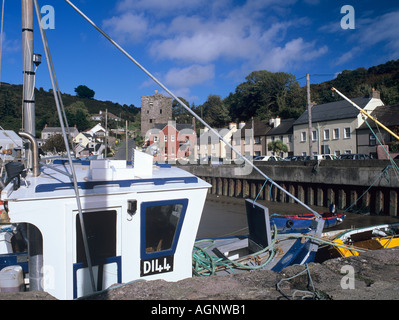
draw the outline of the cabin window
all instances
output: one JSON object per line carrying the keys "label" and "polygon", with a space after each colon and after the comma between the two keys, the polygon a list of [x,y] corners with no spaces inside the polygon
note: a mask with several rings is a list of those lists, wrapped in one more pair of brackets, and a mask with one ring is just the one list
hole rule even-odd
{"label": "cabin window", "polygon": [[[115,210],[107,211],[87,212],[83,213],[84,224],[91,258],[94,261],[105,258],[116,256],[116,219],[117,215]],[[86,262],[86,256],[80,222],[79,215],[76,215],[76,258],[77,262]]]}
{"label": "cabin window", "polygon": [[164,251],[174,251],[177,243],[184,217],[188,201],[187,199],[182,199],[180,200],[172,200],[147,203],[142,204],[142,230],[145,232],[142,235],[142,252],[145,255],[150,255],[153,253]]}

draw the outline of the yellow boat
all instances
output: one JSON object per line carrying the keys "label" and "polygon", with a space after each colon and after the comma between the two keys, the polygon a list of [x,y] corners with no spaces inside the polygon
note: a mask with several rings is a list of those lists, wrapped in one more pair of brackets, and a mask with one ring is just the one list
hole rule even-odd
{"label": "yellow boat", "polygon": [[332,246],[333,254],[338,252],[338,256],[349,257],[347,256],[359,255],[359,252],[366,250],[376,250],[397,247],[399,246],[399,223],[395,223],[391,224],[387,224],[355,229],[344,232],[338,235],[333,239],[333,243],[337,244],[337,246]]}

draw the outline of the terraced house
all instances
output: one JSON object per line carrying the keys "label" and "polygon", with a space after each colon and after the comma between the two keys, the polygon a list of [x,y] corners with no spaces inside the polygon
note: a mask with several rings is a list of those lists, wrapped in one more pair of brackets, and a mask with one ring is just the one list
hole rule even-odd
{"label": "terraced house", "polygon": [[[294,139],[294,151],[295,155],[309,155],[309,139],[311,139],[313,154],[333,154],[337,155],[355,153],[357,152],[357,147],[356,130],[360,128],[364,123],[363,117],[355,107],[345,100],[339,101],[313,106],[311,110],[312,122],[311,134],[309,138],[308,123],[308,111],[305,111],[294,123],[293,135]],[[370,96],[354,98],[352,101],[369,113],[379,106],[385,105],[380,99],[380,95],[378,91],[373,90]]]}

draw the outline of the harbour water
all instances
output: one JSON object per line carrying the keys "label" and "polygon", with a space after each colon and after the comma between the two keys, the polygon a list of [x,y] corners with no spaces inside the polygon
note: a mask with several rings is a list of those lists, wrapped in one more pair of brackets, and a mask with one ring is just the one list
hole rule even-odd
{"label": "harbour water", "polygon": [[[197,235],[197,238],[202,238],[226,236],[239,235],[248,233],[244,199],[208,194]],[[330,231],[343,229],[356,228],[374,225],[399,222],[399,217],[375,215],[365,215],[348,212],[342,224],[328,230]],[[269,208],[269,214],[277,213],[282,214],[291,214],[308,213],[310,212],[298,204],[273,202],[261,200],[257,202]],[[311,206],[316,212],[328,212],[328,208],[323,207]],[[342,210],[337,211],[342,212]]]}

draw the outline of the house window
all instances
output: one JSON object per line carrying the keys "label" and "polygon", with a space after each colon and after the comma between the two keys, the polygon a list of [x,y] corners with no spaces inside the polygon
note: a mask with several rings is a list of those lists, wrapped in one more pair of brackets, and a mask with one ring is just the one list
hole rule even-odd
{"label": "house window", "polygon": [[312,141],[316,141],[317,139],[317,132],[318,131],[314,130],[312,132]]}
{"label": "house window", "polygon": [[158,142],[159,141],[159,137],[158,136],[154,136],[154,142]]}
{"label": "house window", "polygon": [[329,145],[322,145],[321,148],[321,154],[330,154],[330,150]]}
{"label": "house window", "polygon": [[288,138],[289,143],[292,143],[293,142],[293,138],[292,135],[289,135]]}
{"label": "house window", "polygon": [[160,109],[160,114],[162,114],[162,109]]}
{"label": "house window", "polygon": [[255,138],[255,144],[260,144],[261,143],[260,138],[261,137],[257,136]]}
{"label": "house window", "polygon": [[278,137],[281,139],[279,140],[283,142],[283,136]]}
{"label": "house window", "polygon": [[347,154],[352,154],[352,150],[345,150],[344,153]]}
{"label": "house window", "polygon": [[371,146],[375,146],[376,144],[376,136],[375,138],[374,134],[370,134],[369,137],[369,145]]}
{"label": "house window", "polygon": [[153,119],[149,119],[149,123],[152,123]]}
{"label": "house window", "polygon": [[351,138],[351,131],[350,127],[346,127],[345,129],[344,127],[344,138],[347,139]]}
{"label": "house window", "polygon": [[306,142],[306,131],[302,131],[301,134],[301,142]]}
{"label": "house window", "polygon": [[333,139],[335,140],[339,139],[339,130],[338,128],[334,128],[333,131]]}
{"label": "house window", "polygon": [[335,153],[336,156],[339,156],[341,154],[340,150],[336,150]]}
{"label": "house window", "polygon": [[325,129],[324,132],[324,140],[330,140],[330,130],[329,129]]}
{"label": "house window", "polygon": [[164,135],[164,141],[167,142],[168,138],[167,140],[167,135]]}
{"label": "house window", "polygon": [[171,135],[171,141],[174,142],[175,140],[175,135]]}

